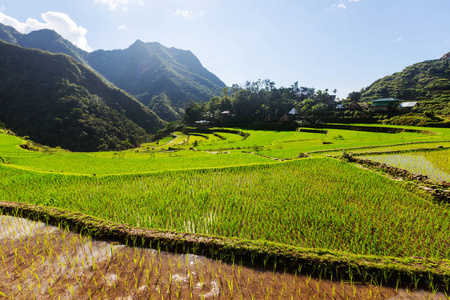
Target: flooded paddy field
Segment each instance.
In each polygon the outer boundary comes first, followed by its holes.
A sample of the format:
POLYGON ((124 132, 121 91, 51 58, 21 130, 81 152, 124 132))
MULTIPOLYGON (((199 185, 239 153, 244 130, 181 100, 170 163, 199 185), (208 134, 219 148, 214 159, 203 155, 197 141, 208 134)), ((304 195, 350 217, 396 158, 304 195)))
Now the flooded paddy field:
POLYGON ((381 287, 353 282, 334 281, 311 277, 306 274, 301 275, 246 267, 239 264, 229 264, 197 255, 169 253, 152 249, 132 247, 97 240, 38 222, 2 215, 0 219, 0 298, 11 299, 448 299, 444 294, 419 291, 397 290, 393 287, 381 287))
POLYGON ((425 175, 429 178, 438 181, 443 181, 450 182, 450 150, 442 150, 444 151, 424 152, 415 152, 400 154, 373 155, 363 156, 363 158, 382 163, 409 171, 415 174, 425 175))

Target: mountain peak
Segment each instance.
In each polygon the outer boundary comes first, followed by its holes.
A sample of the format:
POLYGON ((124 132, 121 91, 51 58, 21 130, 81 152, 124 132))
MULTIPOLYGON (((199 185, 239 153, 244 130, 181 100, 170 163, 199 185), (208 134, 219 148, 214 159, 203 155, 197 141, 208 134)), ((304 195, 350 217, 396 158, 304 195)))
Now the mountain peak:
POLYGON ((83 63, 86 63, 87 52, 78 48, 55 31, 50 29, 44 29, 33 31, 27 34, 22 34, 13 28, 13 27, 0 24, 0 39, 26 48, 33 48, 51 52, 54 53, 63 53, 68 55, 83 63))
POLYGON ((1 23, 0 24, 0 39, 10 43, 16 44, 18 39, 22 36, 22 34, 12 27, 10 26, 5 25, 1 23))
POLYGON ((139 45, 144 45, 145 44, 142 40, 138 39, 130 46, 139 45))

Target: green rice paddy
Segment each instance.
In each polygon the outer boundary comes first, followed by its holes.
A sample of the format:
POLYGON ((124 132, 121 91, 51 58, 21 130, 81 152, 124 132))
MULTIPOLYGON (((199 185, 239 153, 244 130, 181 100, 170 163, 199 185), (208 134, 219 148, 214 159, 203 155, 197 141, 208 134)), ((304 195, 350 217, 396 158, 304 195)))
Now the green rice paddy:
MULTIPOLYGON (((370 172, 331 158, 319 158, 334 149, 361 148, 365 151, 377 146, 383 149, 424 147, 450 143, 448 129, 436 129, 434 134, 423 134, 414 132, 386 133, 328 129, 325 133, 294 131, 266 131, 244 130, 249 136, 223 132, 189 135, 177 131, 170 137, 132 150, 120 152, 74 153, 63 151, 30 151, 18 147, 24 140, 5 134, 0 135, 0 156, 4 163, 0 165, 2 177, 0 199, 57 207, 80 212, 120 223, 136 226, 231 237, 264 240, 307 248, 324 248, 362 254, 397 256, 418 256, 450 259, 450 211, 448 206, 435 204, 423 194, 405 189, 401 184, 370 172), (254 154, 260 154, 276 158, 296 158, 300 152, 318 151, 314 155, 319 157, 281 163, 276 160, 254 154)), ((421 167, 437 174, 431 164, 448 173, 448 150, 422 154, 430 163, 421 167)), ((416 161, 420 154, 407 154, 416 161)), ((448 176, 435 179, 448 181, 448 176)))
POLYGON ((411 161, 428 160, 421 168, 437 175, 437 169, 447 176, 434 178, 448 181, 449 153, 445 148, 450 144, 450 129, 426 128, 433 133, 410 132, 390 133, 327 129, 322 132, 312 130, 300 131, 262 131, 241 129, 241 134, 222 130, 191 134, 176 132, 160 141, 142 145, 138 148, 120 152, 76 153, 45 148, 35 152, 19 147, 26 141, 14 136, 0 133, 0 200, 22 202, 61 208, 132 226, 272 242, 299 247, 327 249, 365 255, 450 259, 450 208, 448 204, 435 202, 425 193, 372 172, 333 158, 324 157, 347 151, 380 151, 407 150, 443 146, 441 151, 410 153, 411 161), (304 159, 296 159, 300 153, 309 153, 312 157, 304 159), (283 162, 275 159, 290 159, 283 162))
POLYGON ((333 159, 321 158, 298 160, 284 163, 204 170, 173 171, 147 175, 127 175, 107 177, 64 176, 51 174, 32 174, 28 172, 1 166, 3 177, 0 198, 9 201, 17 201, 63 208, 134 226, 248 239, 264 240, 307 248, 322 248, 362 254, 390 256, 418 256, 450 259, 450 208, 435 204, 423 197, 401 188, 400 184, 373 173, 333 159))

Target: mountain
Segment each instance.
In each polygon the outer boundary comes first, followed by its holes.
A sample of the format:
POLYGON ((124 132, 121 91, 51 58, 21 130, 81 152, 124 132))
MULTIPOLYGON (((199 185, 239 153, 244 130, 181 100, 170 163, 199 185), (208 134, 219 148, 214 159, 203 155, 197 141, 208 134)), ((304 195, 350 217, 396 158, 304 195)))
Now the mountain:
POLYGON ((2 40, 10 43, 17 44, 18 41, 23 35, 15 29, 13 27, 4 25, 0 23, 0 39, 2 40))
POLYGON ((74 58, 80 62, 87 64, 86 59, 89 53, 77 47, 67 40, 61 37, 59 34, 52 30, 45 29, 31 32, 28 34, 22 34, 10 26, 7 26, 0 23, 0 39, 26 48, 33 48, 51 52, 54 53, 61 53, 66 54, 74 58))
POLYGON ((440 59, 424 61, 407 67, 402 71, 380 79, 361 91, 362 96, 360 101, 368 101, 380 98, 392 97, 404 100, 414 100, 427 102, 442 103, 441 107, 448 106, 450 99, 450 53, 448 53, 440 59))
POLYGON ((216 76, 203 67, 199 60, 192 52, 173 48, 167 48, 156 42, 146 43, 138 40, 126 50, 118 50, 106 51, 100 50, 90 53, 88 60, 89 64, 111 82, 133 95, 141 102, 152 109, 168 121, 179 119, 181 113, 190 101, 200 102, 202 100, 206 101, 216 95, 220 95, 225 84, 216 76))
POLYGON ((445 54, 444 54, 442 58, 440 59, 449 59, 450 57, 450 52, 449 52, 445 54))
POLYGON ((23 47, 40 49, 54 53, 64 53, 93 68, 108 80, 118 87, 123 89, 134 96, 142 103, 153 110, 165 120, 170 121, 180 119, 183 110, 189 102, 208 101, 211 97, 220 95, 225 84, 215 75, 204 68, 196 56, 190 51, 164 47, 158 43, 145 43, 138 40, 127 49, 107 51, 100 50, 89 53, 78 48, 55 32, 51 30, 41 30, 32 32, 28 34, 22 34, 11 27, 0 24, 0 39, 23 47))
POLYGON ((0 41, 0 120, 19 135, 27 135, 34 141, 54 147, 58 146, 75 151, 87 151, 123 149, 143 142, 147 134, 153 133, 164 126, 164 122, 150 110, 137 101, 127 93, 106 82, 94 71, 64 54, 53 54, 39 50, 25 48, 0 41))

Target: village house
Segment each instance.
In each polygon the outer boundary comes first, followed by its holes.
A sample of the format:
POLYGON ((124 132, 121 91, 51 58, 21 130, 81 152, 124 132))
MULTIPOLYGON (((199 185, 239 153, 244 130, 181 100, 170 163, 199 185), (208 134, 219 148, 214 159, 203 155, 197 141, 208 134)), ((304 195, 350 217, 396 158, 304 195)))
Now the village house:
POLYGON ((395 110, 400 102, 402 102, 402 100, 391 98, 380 98, 382 99, 373 100, 372 102, 372 106, 369 108, 373 111, 390 111, 395 110))
POLYGON ((418 102, 402 102, 399 106, 399 110, 402 111, 411 111, 416 107, 418 106, 418 102))

